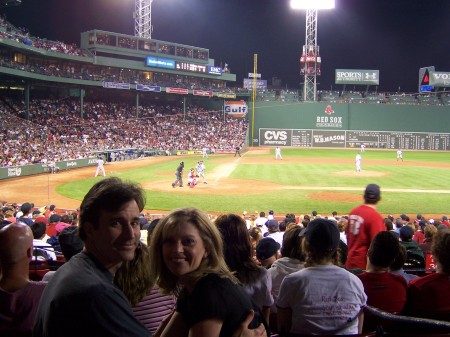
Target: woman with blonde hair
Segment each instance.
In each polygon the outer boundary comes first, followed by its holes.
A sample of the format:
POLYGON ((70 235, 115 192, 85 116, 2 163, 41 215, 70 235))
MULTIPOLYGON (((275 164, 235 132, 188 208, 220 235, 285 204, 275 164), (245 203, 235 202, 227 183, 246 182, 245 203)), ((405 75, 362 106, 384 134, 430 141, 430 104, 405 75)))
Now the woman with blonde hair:
POLYGON ((170 320, 161 326, 155 336, 181 336, 214 337, 231 336, 246 318, 250 311, 255 310, 255 316, 249 327, 257 327, 261 330, 261 322, 266 324, 259 309, 252 303, 249 297, 239 285, 238 281, 228 268, 223 256, 223 245, 220 233, 210 220, 207 215, 195 208, 181 208, 171 212, 160 221, 153 234, 150 246, 151 260, 150 270, 162 292, 174 294, 177 298, 177 307, 170 320))

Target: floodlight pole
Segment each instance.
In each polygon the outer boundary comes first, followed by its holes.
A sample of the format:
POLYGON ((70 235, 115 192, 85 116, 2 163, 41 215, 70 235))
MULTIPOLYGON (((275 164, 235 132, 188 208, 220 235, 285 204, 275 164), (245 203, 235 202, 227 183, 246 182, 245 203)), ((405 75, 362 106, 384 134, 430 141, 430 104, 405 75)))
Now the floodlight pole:
POLYGON ((153 0, 135 0, 135 10, 134 14, 135 24, 135 36, 151 39, 153 28, 151 21, 151 7, 153 0))
POLYGON ((317 43, 317 23, 318 9, 306 9, 306 18, 305 41, 305 47, 308 58, 308 53, 311 49, 313 51, 314 59, 314 71, 309 71, 309 69, 305 69, 304 76, 304 88, 303 86, 304 93, 303 97, 305 102, 306 101, 312 102, 316 101, 317 95, 317 50, 318 52, 317 43))

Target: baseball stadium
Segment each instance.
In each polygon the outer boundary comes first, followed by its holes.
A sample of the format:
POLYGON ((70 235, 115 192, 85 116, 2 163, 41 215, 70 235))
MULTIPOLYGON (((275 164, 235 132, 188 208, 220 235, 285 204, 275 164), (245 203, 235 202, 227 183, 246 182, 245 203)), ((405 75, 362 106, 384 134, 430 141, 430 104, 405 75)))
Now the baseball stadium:
MULTIPOLYGON (((213 219, 224 214, 236 214, 253 225, 254 220, 270 214, 281 223, 293 214, 297 223, 302 223, 305 217, 335 219, 346 217, 365 200, 368 186, 378 185, 382 193, 375 209, 393 225, 401 218, 419 228, 419 222, 450 227, 447 217, 450 213, 450 131, 450 72, 438 71, 432 66, 417 69, 419 75, 418 92, 377 92, 381 74, 378 69, 335 69, 334 89, 320 91, 318 84, 322 70, 316 30, 317 9, 306 11, 306 39, 299 53, 298 73, 302 84, 297 88, 282 87, 275 82, 271 84, 258 73, 258 54, 254 54, 252 71, 241 83, 226 63, 216 62, 227 55, 213 55, 208 48, 153 39, 149 33, 148 11, 136 12, 136 35, 130 35, 97 29, 80 32, 80 43, 75 44, 34 36, 23 27, 17 27, 5 17, 0 17, 0 113, 2 117, 0 163, 0 188, 1 214, 4 225, 14 222, 23 204, 31 205, 34 219, 40 217, 51 206, 59 216, 79 213, 82 201, 93 186, 110 177, 139 184, 145 192, 145 206, 140 215, 149 223, 177 209, 192 207, 202 210, 213 219)), ((425 332, 415 331, 408 336, 425 336, 434 331, 449 331, 448 306, 442 321, 421 321, 425 332)), ((424 275, 435 267, 430 253, 420 266, 414 265, 424 275)), ((21 1, 0 1, 3 6, 20 6, 21 1)), ((136 0, 136 6, 151 6, 152 0, 136 0)))

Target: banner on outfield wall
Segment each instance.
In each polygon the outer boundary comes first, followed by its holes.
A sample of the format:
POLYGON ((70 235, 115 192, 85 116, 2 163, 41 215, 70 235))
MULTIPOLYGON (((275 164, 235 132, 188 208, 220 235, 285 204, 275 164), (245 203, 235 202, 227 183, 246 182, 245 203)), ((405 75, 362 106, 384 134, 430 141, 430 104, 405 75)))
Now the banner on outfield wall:
POLYGON ((430 71, 430 85, 437 87, 450 87, 450 72, 442 72, 430 71))
POLYGON ((344 69, 335 69, 335 84, 343 84, 364 85, 379 85, 379 70, 366 70, 344 69))
MULTIPOLYGON (((34 164, 32 165, 26 165, 14 167, 10 167, 0 168, 0 180, 4 179, 20 177, 32 175, 36 174, 49 173, 51 168, 46 164, 34 164)), ((97 158, 86 158, 82 159, 71 160, 65 161, 55 162, 55 166, 62 170, 66 170, 70 169, 97 165, 97 158)))
POLYGON ((225 113, 233 117, 240 118, 244 117, 247 114, 248 110, 248 106, 246 102, 242 100, 238 101, 225 101, 224 110, 225 108, 225 113))
POLYGON ((200 155, 202 154, 202 150, 178 150, 177 152, 176 150, 176 155, 200 155))

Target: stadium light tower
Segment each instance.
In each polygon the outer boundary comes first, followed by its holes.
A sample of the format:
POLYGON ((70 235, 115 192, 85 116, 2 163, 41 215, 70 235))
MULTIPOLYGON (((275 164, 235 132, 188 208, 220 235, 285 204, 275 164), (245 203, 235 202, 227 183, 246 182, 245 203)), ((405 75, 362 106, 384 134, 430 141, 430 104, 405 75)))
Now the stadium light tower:
POLYGON ((135 0, 135 10, 134 14, 135 24, 135 36, 151 39, 152 32, 153 28, 151 21, 151 7, 153 0, 135 0))
POLYGON ((306 9, 306 15, 305 46, 304 44, 300 60, 301 67, 300 74, 304 76, 304 80, 303 95, 304 101, 316 101, 317 97, 317 76, 320 75, 320 67, 321 61, 318 44, 317 43, 317 25, 318 9, 331 9, 335 7, 335 0, 291 0, 290 3, 292 9, 306 9))

